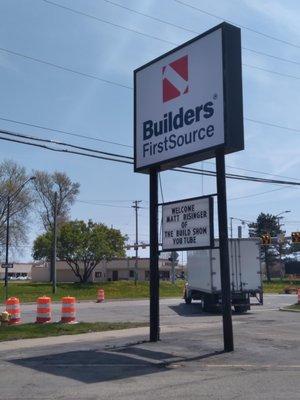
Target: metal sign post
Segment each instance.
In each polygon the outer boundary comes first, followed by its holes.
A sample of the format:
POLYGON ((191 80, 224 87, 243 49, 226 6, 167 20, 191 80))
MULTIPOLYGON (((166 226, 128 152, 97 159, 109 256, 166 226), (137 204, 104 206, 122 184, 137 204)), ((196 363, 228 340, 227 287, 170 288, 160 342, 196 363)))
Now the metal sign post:
POLYGON ((159 266, 158 232, 158 173, 156 169, 151 169, 150 174, 150 341, 155 342, 159 340, 159 335, 160 331, 159 324, 159 266))
POLYGON ((222 302, 223 324, 223 329, 224 351, 229 352, 234 350, 233 339, 232 317, 231 310, 231 300, 230 277, 230 267, 229 260, 228 239, 227 214, 226 191, 225 164, 225 158, 224 151, 219 150, 216 155, 217 184, 218 200, 219 237, 220 259, 221 284, 222 292, 222 302))

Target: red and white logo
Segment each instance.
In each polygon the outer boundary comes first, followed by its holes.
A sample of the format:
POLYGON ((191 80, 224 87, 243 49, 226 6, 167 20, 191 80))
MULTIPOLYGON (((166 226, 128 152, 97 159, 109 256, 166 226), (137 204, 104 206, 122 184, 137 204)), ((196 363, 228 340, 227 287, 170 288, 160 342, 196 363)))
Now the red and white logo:
POLYGON ((162 73, 163 79, 162 84, 163 98, 163 102, 166 102, 178 97, 183 94, 187 94, 189 90, 188 81, 188 56, 186 55, 174 61, 166 66, 162 67, 162 73))

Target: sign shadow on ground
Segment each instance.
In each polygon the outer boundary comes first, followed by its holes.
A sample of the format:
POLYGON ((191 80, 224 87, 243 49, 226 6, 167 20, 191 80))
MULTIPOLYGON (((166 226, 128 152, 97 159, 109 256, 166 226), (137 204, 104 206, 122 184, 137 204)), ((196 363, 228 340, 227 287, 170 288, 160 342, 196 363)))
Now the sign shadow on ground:
POLYGON ((179 303, 181 304, 169 306, 170 309, 176 312, 179 316, 190 317, 206 317, 211 316, 216 314, 214 314, 208 313, 203 311, 202 308, 201 303, 197 303, 191 304, 179 303))
POLYGON ((51 374, 60 377, 72 379, 87 384, 98 383, 137 377, 150 374, 159 373, 166 371, 178 362, 186 362, 198 360, 211 357, 221 353, 223 351, 193 356, 192 358, 184 357, 174 354, 131 346, 127 346, 109 351, 97 350, 87 350, 71 351, 25 358, 19 358, 8 361, 14 364, 25 368, 29 368, 39 372, 51 374))
POLYGON ((133 351, 131 355, 120 354, 120 352, 112 352, 92 350, 86 351, 72 351, 26 358, 22 358, 9 360, 14 364, 24 367, 33 369, 38 371, 72 379, 88 384, 93 383, 123 379, 161 372, 163 372, 164 364, 156 360, 172 359, 173 355, 171 354, 152 351, 147 352, 147 360, 136 357, 133 351))

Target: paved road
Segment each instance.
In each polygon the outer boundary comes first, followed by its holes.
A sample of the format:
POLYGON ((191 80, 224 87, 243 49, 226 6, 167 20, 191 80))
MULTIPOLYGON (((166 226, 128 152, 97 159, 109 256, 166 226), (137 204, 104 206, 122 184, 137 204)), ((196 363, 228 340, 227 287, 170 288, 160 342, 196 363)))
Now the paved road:
MULTIPOLYGON (((201 313, 196 305, 189 308, 174 299, 162 301, 162 326, 161 341, 157 343, 147 343, 148 328, 55 338, 27 340, 0 344, 0 400, 154 400, 210 399, 223 400, 241 399, 246 400, 275 400, 300 399, 300 314, 296 313, 278 311, 278 307, 295 302, 295 296, 266 296, 266 306, 254 308, 252 312, 245 315, 234 315, 234 327, 235 349, 234 353, 223 353, 221 317, 201 313)), ((80 312, 91 313, 93 318, 112 318, 126 320, 132 318, 145 319, 148 315, 148 305, 146 301, 114 302, 98 305, 83 303, 79 306, 80 312)))
MULTIPOLYGON (((149 300, 137 300, 135 301, 109 301, 104 303, 86 302, 77 303, 77 312, 78 320, 87 322, 104 321, 110 322, 125 321, 149 321, 149 300)), ((206 320, 210 316, 202 313, 198 302, 189 305, 185 305, 182 299, 162 299, 160 303, 161 304, 160 311, 162 324, 182 324, 183 319, 188 323, 198 322, 197 317, 205 316, 206 320)), ((285 305, 292 304, 296 301, 296 296, 292 295, 265 295, 264 300, 264 307, 256 306, 252 308, 251 313, 260 312, 270 310, 277 309, 285 305)), ((22 305, 22 318, 23 322, 34 322, 36 317, 36 305, 32 304, 30 305, 22 305)), ((53 304, 53 321, 59 321, 60 317, 60 304, 53 304)), ((212 318, 220 318, 220 316, 215 316, 212 318)))

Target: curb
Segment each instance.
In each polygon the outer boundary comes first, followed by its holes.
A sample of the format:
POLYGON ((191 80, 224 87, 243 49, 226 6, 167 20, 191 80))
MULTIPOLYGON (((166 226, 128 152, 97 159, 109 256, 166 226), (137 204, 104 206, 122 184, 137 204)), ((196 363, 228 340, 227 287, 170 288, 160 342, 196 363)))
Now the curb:
POLYGON ((300 310, 297 310, 285 308, 280 308, 279 311, 290 312, 300 313, 300 310))

